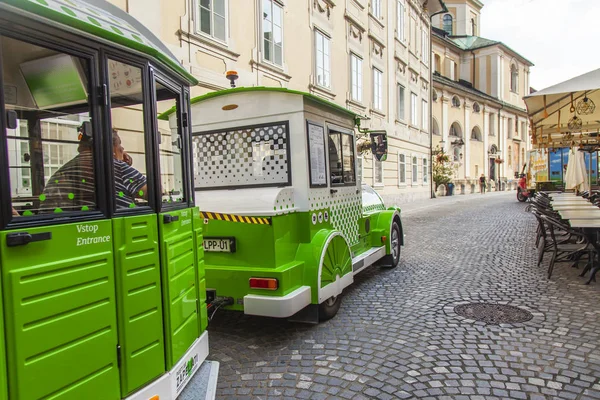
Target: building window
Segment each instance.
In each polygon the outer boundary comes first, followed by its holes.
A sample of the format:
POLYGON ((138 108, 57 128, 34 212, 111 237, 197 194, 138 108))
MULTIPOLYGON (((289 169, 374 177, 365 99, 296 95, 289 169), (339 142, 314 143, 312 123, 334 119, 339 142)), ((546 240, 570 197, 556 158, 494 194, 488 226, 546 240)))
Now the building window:
POLYGON ((372 13, 375 17, 379 19, 382 17, 381 8, 381 0, 371 0, 372 13))
POLYGON ((272 0, 263 0, 263 18, 262 22, 263 34, 263 51, 264 59, 280 66, 283 66, 283 52, 282 48, 283 44, 283 11, 281 5, 272 0))
POLYGON ((441 59, 440 55, 436 54, 434 56, 434 72, 440 74, 441 72, 441 59))
POLYGON ((427 31, 423 28, 421 38, 421 43, 422 61, 427 64, 429 61, 429 40, 427 31))
POLYGON ((399 84, 397 86, 397 97, 398 95, 397 104, 397 114, 398 120, 403 121, 405 120, 405 87, 399 84))
POLYGON ((460 162, 461 157, 460 148, 458 147, 454 147, 453 152, 453 161, 456 162, 460 162))
POLYGON ((383 162, 379 161, 373 156, 373 184, 378 186, 382 186, 384 184, 383 175, 383 162))
POLYGON ((490 114, 489 117, 489 136, 495 136, 495 116, 494 114, 490 114))
POLYGON ((507 123, 508 127, 508 139, 511 139, 513 136, 513 127, 514 127, 513 123, 513 119, 511 118, 509 118, 507 123))
POLYGON ((521 134, 522 140, 524 140, 525 141, 527 137, 527 126, 525 122, 521 122, 521 134))
POLYGON ((404 0, 398 0, 397 5, 397 36, 400 41, 405 41, 405 7, 404 0))
POLYGON ((462 131, 460 125, 457 123, 459 122, 455 122, 451 125, 449 133, 450 136, 462 138, 462 131))
POLYGON ((518 93, 518 68, 516 64, 512 64, 511 67, 511 91, 515 93, 518 93))
POLYGON ((383 93, 382 95, 383 87, 382 76, 383 76, 382 72, 375 68, 373 68, 373 108, 381 111, 383 108, 383 93))
POLYGON ((471 32, 472 36, 476 36, 477 34, 476 26, 476 22, 474 18, 472 18, 471 21, 471 32))
POLYGON ((439 125, 436 119, 434 117, 432 125, 432 134, 435 135, 440 135, 440 132, 439 125))
POLYGON ((428 162, 427 158, 423 158, 422 160, 423 172, 423 182, 425 185, 428 181, 428 162))
POLYGON ((406 156, 403 154, 398 153, 398 175, 399 185, 404 184, 406 184, 406 156))
POLYGON ((471 138, 472 140, 481 141, 482 139, 481 131, 480 130, 477 126, 473 128, 471 134, 471 138))
POLYGON ((330 41, 328 37, 327 37, 319 31, 315 31, 316 49, 316 60, 317 82, 318 85, 326 88, 330 88, 331 84, 330 79, 330 41))
POLYGON ((450 60, 449 63, 449 78, 452 80, 456 80, 456 64, 454 61, 450 60))
POLYGON ((352 100, 359 102, 362 102, 362 59, 351 53, 351 92, 352 100))
POLYGON ((453 96, 452 101, 452 106, 455 107, 460 107, 461 105, 460 98, 459 100, 458 96, 453 96))
POLYGON ((427 130, 428 128, 428 103, 426 100, 422 100, 422 128, 423 130, 427 130))
POLYGON ((453 33, 453 19, 452 15, 448 14, 445 14, 443 18, 443 28, 442 28, 448 35, 452 35, 453 33))
POLYGON ((412 159, 412 184, 417 184, 418 182, 418 159, 415 155, 412 159))
POLYGON ((409 28, 410 36, 409 41, 410 39, 409 47, 411 52, 416 55, 417 49, 417 21, 416 19, 411 17, 409 23, 410 24, 409 28))
POLYGON ((508 165, 511 166, 512 166, 512 162, 513 154, 512 146, 509 146, 508 149, 508 165))
POLYGON ((411 102, 410 106, 411 118, 410 122, 414 127, 418 126, 418 117, 417 102, 418 98, 416 94, 415 93, 411 93, 411 102))
POLYGON ((224 42, 226 41, 226 0, 199 0, 199 9, 200 17, 199 19, 200 31, 214 38, 224 42))
POLYGON ((473 105, 473 112, 476 113, 480 113, 481 108, 480 107, 479 103, 475 102, 473 105))

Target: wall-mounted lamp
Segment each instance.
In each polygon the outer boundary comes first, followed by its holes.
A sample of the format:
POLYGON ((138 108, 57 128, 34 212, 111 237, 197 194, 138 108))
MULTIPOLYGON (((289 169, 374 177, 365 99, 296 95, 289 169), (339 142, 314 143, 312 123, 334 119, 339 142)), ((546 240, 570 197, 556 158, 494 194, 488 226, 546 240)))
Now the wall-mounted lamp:
POLYGON ((460 138, 450 143, 454 146, 456 146, 460 147, 464 145, 464 140, 463 142, 462 138, 460 138))

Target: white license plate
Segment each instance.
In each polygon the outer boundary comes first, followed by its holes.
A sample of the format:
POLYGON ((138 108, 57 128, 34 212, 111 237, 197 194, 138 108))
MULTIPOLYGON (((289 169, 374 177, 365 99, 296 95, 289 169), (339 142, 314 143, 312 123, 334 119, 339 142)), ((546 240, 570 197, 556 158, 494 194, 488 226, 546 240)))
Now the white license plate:
POLYGON ((235 239, 231 238, 204 238, 203 243, 204 250, 208 252, 234 252, 235 244, 235 239))

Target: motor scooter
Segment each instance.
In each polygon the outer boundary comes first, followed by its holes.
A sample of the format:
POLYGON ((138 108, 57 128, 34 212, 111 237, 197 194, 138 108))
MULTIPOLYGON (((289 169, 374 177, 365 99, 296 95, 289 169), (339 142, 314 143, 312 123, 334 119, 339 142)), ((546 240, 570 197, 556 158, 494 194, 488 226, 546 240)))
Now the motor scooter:
MULTIPOLYGON (((527 188, 527 174, 525 173, 526 165, 525 164, 521 173, 519 177, 517 189, 517 200, 520 202, 525 202, 532 197, 535 192, 535 190, 527 188)), ((515 173, 516 176, 519 173, 515 173)))

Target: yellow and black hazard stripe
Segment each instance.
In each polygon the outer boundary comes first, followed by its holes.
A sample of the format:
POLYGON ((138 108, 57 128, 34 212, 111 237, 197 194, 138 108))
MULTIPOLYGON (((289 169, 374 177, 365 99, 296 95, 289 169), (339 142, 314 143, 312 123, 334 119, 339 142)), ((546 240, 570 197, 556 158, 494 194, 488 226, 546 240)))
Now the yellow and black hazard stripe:
POLYGON ((244 216, 228 214, 223 214, 211 212, 201 212, 201 216, 206 220, 217 220, 222 221, 243 223, 252 224, 267 225, 271 225, 271 219, 269 218, 244 216))

